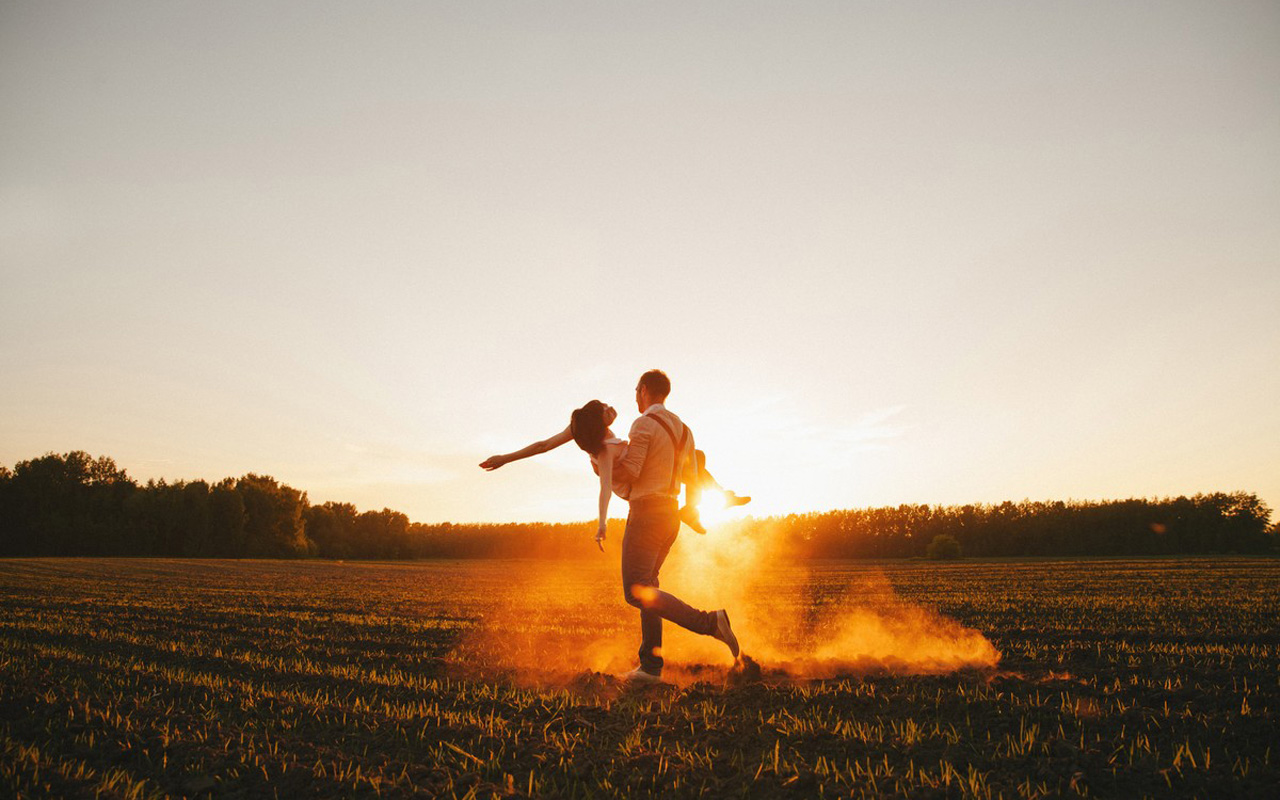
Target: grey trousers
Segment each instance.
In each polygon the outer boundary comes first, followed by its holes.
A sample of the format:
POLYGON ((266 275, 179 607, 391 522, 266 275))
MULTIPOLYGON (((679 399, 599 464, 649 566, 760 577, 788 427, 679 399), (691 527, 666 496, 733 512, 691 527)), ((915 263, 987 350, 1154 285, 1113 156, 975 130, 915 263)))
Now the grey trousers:
POLYGON ((621 572, 625 602, 640 610, 642 642, 639 652, 640 665, 647 673, 660 674, 663 664, 662 647, 662 625, 664 618, 697 634, 710 635, 717 629, 715 612, 695 609, 671 594, 659 590, 659 572, 678 534, 680 523, 675 499, 662 497, 644 497, 631 503, 622 544, 621 572))

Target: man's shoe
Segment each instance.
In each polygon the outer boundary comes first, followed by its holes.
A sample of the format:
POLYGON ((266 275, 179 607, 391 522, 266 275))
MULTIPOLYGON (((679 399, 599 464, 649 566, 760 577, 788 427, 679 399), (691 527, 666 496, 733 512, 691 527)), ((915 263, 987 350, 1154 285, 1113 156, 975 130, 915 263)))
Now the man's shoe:
POLYGON ((716 612, 716 630, 713 636, 727 645, 735 659, 739 657, 740 650, 738 641, 731 627, 728 615, 725 610, 720 610, 716 612))
POLYGON ((699 534, 706 534, 706 528, 700 523, 700 513, 697 506, 690 505, 686 505, 679 509, 679 517, 682 522, 699 534))
POLYGON ((726 503, 726 507, 730 507, 744 505, 751 501, 751 496, 740 496, 731 491, 725 491, 726 503))
POLYGON ((620 677, 625 681, 634 684, 643 684, 650 685, 659 684, 663 682, 660 675, 656 675, 646 671, 642 667, 638 667, 620 677))

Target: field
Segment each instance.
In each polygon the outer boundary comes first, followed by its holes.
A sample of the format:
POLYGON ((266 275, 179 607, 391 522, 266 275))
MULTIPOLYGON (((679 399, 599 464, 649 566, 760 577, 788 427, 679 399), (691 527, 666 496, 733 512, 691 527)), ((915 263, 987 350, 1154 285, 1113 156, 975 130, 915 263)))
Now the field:
POLYGON ((730 669, 731 659, 692 637, 667 635, 670 685, 632 690, 597 669, 625 667, 636 640, 635 611, 622 604, 613 562, 568 567, 529 562, 369 563, 62 559, 0 561, 0 795, 133 797, 562 796, 1031 797, 1064 795, 1258 797, 1280 794, 1280 560, 1242 559, 840 564, 756 573, 750 583, 758 607, 741 624, 761 632, 765 617, 790 620, 770 642, 743 640, 763 671, 730 669), (937 627, 930 649, 971 629, 1000 652, 996 665, 955 668, 925 652, 895 657, 902 630, 879 642, 884 652, 857 649, 868 619, 937 627), (838 627, 843 655, 814 649, 838 627), (869 609, 852 628, 841 614, 854 606, 869 609))

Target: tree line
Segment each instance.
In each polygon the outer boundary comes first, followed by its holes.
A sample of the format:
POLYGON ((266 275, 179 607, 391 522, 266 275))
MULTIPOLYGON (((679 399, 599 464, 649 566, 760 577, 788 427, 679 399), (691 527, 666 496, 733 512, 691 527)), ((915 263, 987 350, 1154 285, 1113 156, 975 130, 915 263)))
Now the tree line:
MULTIPOLYGON (((217 481, 135 481, 111 459, 76 451, 19 462, 12 471, 0 465, 0 556, 122 556, 379 559, 458 558, 570 558, 591 556, 594 523, 420 524, 391 509, 361 512, 348 503, 311 504, 305 493, 267 476, 253 474, 217 481)), ((911 505, 808 513, 742 521, 746 536, 765 538, 798 559, 922 558, 936 536, 954 536, 965 556, 1138 555, 1276 552, 1280 543, 1280 523, 1270 524, 1270 509, 1253 494, 1234 492, 1171 498, 1106 501, 1011 502, 957 506, 911 505)), ((610 536, 622 536, 621 521, 611 521, 610 536)))

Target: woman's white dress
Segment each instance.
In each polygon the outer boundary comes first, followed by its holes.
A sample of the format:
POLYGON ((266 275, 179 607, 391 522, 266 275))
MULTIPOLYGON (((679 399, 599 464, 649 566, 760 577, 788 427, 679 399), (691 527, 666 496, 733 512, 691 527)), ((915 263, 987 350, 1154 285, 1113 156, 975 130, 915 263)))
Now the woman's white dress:
MULTIPOLYGON (((617 449, 614 459, 612 477, 612 490, 619 498, 628 499, 631 488, 630 484, 621 480, 618 465, 626 456, 627 448, 627 441, 618 437, 614 437, 603 440, 605 445, 624 445, 617 449)), ((599 472, 597 456, 591 454, 590 459, 597 476, 599 472)))

